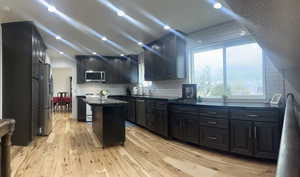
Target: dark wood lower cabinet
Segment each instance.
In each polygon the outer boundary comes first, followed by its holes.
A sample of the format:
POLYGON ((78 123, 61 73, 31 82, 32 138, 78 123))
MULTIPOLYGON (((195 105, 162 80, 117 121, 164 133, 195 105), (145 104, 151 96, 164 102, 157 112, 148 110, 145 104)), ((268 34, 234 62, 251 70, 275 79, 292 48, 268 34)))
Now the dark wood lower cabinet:
POLYGON ((229 149, 229 132, 227 129, 223 129, 207 127, 200 127, 200 144, 207 147, 220 150, 228 151, 229 149))
POLYGON ((252 121, 251 121, 231 120, 231 152, 232 152, 244 155, 252 155, 253 153, 253 145, 251 140, 253 135, 252 128, 252 121))
POLYGON ((237 153, 239 154, 252 156, 260 158, 276 159, 278 154, 279 149, 280 133, 280 124, 277 122, 267 122, 249 121, 235 120, 231 120, 231 152, 237 153))
POLYGON ((141 99, 137 99, 136 102, 136 123, 141 126, 145 127, 146 125, 146 113, 145 100, 141 99))
POLYGON ((77 117, 78 121, 80 121, 85 122, 86 120, 86 102, 82 100, 84 99, 82 98, 86 98, 84 97, 78 96, 77 99, 77 117))
POLYGON ((254 154, 256 157, 265 158, 277 158, 278 153, 279 149, 280 131, 278 123, 264 122, 254 122, 254 154))
POLYGON ((196 115, 189 114, 177 112, 172 112, 170 117, 171 121, 171 136, 176 139, 191 143, 198 144, 199 144, 199 123, 198 119, 196 115))

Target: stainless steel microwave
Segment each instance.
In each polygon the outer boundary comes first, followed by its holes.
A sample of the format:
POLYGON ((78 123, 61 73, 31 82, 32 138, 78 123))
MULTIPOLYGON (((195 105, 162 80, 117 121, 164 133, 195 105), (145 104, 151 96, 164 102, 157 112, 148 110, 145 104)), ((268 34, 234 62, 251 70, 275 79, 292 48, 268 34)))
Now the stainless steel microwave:
POLYGON ((85 72, 85 81, 88 82, 102 82, 106 81, 105 75, 105 71, 93 71, 89 70, 85 72))

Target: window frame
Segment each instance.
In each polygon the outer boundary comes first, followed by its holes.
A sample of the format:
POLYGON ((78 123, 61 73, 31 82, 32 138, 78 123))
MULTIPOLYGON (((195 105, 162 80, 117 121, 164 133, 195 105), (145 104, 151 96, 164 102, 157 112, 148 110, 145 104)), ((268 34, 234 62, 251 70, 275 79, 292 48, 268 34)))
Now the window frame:
MULTIPOLYGON (((189 54, 190 58, 189 65, 190 76, 189 81, 190 83, 194 83, 194 72, 195 74, 194 65, 194 55, 195 53, 217 49, 222 49, 223 51, 223 82, 224 90, 227 90, 228 86, 227 73, 227 61, 226 50, 229 46, 230 47, 249 44, 253 43, 257 43, 258 42, 252 39, 253 38, 245 37, 246 38, 241 38, 220 43, 216 43, 205 45, 201 45, 194 47, 189 50, 189 54)), ((262 73, 263 95, 261 96, 249 96, 243 95, 245 96, 232 96, 227 98, 227 101, 232 102, 265 102, 267 93, 266 92, 266 76, 265 55, 263 49, 262 52, 262 73)), ((204 101, 222 101, 223 99, 224 98, 218 97, 202 97, 203 102, 204 101)))

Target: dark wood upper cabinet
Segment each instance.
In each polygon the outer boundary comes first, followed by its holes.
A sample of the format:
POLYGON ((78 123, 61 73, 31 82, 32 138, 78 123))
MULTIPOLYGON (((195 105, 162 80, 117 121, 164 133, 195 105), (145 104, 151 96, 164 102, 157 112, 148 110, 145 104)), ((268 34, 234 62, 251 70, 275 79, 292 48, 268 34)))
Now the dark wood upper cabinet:
POLYGON ((105 83, 114 84, 120 84, 137 83, 138 81, 138 62, 137 57, 136 55, 132 55, 125 57, 110 57, 112 56, 102 58, 97 56, 92 56, 78 55, 77 57, 76 55, 77 63, 77 83, 81 84, 86 82, 85 79, 85 73, 87 70, 100 71, 105 71, 105 79, 106 79, 105 83))
POLYGON ((145 80, 153 81, 164 80, 184 79, 186 75, 186 68, 185 70, 186 62, 186 42, 183 38, 172 33, 170 33, 157 40, 152 42, 148 44, 146 48, 144 48, 144 53, 145 75, 145 80))

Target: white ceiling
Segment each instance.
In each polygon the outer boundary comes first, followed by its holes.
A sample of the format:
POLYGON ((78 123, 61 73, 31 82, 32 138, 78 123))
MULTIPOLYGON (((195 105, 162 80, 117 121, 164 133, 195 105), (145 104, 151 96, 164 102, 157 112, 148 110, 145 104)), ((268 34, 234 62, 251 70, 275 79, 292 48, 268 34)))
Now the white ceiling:
POLYGON ((122 53, 126 54, 139 52, 140 48, 137 44, 123 34, 128 34, 137 40, 146 43, 158 38, 166 32, 161 25, 147 17, 147 13, 154 17, 163 23, 168 25, 185 33, 189 33, 204 28, 231 20, 230 18, 218 10, 214 9, 208 0, 109 0, 47 0, 46 2, 55 6, 57 10, 61 12, 67 16, 68 20, 64 20, 60 15, 48 12, 47 7, 40 2, 44 0, 0 0, 0 19, 2 23, 6 22, 24 20, 33 20, 36 24, 41 26, 40 31, 49 48, 48 51, 50 58, 59 58, 63 57, 55 50, 57 49, 72 57, 77 54, 92 54, 89 52, 94 51, 102 55, 118 55, 122 53), (119 17, 114 11, 102 2, 109 2, 119 9, 123 10, 126 14, 134 19, 135 23, 130 22, 123 17, 119 17), (99 38, 92 34, 94 32, 103 35, 123 48, 122 50, 113 47, 99 38), (62 37, 64 40, 56 40, 50 33, 56 34, 62 37), (73 48, 62 41, 66 40, 74 45, 73 48))

